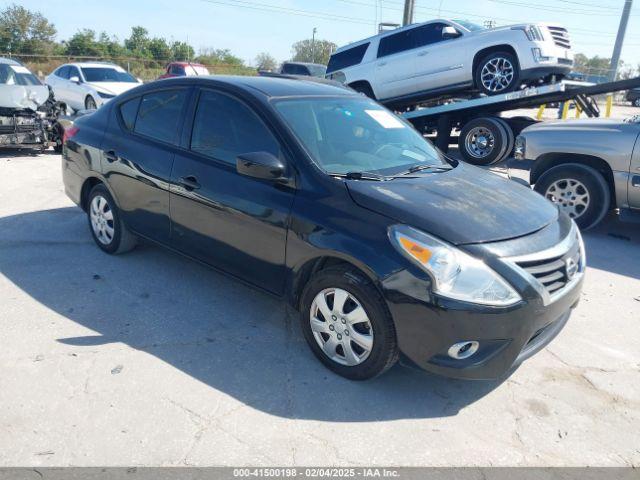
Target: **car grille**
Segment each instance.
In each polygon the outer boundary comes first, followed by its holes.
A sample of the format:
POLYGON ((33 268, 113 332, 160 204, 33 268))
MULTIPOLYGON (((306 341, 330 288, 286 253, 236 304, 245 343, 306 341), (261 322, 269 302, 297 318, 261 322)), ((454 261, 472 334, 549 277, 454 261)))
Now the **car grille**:
POLYGON ((558 295, 569 282, 584 269, 584 265, 581 265, 581 258, 580 245, 576 236, 568 251, 563 254, 551 257, 532 260, 520 261, 516 261, 516 264, 540 282, 549 295, 558 295))
POLYGON ((570 39, 567 31, 565 28, 552 26, 547 26, 548 29, 556 45, 563 48, 569 49, 571 48, 570 39))

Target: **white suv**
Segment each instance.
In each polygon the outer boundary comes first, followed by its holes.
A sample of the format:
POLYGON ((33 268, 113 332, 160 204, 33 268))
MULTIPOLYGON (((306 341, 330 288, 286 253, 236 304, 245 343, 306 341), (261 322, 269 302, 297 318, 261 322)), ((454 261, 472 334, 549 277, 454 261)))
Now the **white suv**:
POLYGON ((341 82, 373 98, 391 103, 411 102, 463 90, 476 89, 488 95, 507 92, 518 88, 524 83, 530 83, 552 75, 563 76, 569 72, 573 64, 573 56, 566 28, 545 24, 526 24, 487 29, 465 21, 435 20, 411 25, 383 33, 338 49, 331 57, 327 69, 327 77, 341 82))
POLYGON ((72 63, 63 65, 46 77, 45 83, 52 87, 56 100, 66 103, 70 107, 75 110, 90 109, 96 109, 109 100, 122 93, 142 83, 118 65, 106 63, 72 63))

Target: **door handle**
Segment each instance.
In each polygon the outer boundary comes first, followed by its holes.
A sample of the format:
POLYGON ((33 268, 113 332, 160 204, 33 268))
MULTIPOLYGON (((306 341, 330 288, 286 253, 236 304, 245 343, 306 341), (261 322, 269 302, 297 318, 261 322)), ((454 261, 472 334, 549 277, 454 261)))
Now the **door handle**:
POLYGON ((184 177, 181 177, 179 180, 180 185, 184 187, 187 191, 192 191, 200 188, 201 185, 198 182, 196 177, 192 175, 184 177))
POLYGON ((424 56, 425 56, 430 52, 426 51, 422 51, 418 53, 417 56, 421 57, 424 56))
POLYGON ((105 160, 106 158, 107 162, 112 163, 118 160, 118 156, 116 155, 115 151, 111 150, 104 152, 105 160))

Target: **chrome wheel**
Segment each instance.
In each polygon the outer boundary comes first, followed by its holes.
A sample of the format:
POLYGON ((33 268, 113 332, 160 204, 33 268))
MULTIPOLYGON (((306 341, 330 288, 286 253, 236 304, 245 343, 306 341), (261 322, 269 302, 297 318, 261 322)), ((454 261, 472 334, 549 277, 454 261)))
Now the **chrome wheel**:
POLYGON ((488 129, 484 127, 476 127, 469 131, 465 139, 465 144, 467 152, 474 158, 483 158, 491 154, 495 145, 495 138, 492 132, 488 129))
POLYGON ((318 345, 327 357, 341 365, 352 366, 359 365, 367 359, 373 347, 373 330, 367 314, 362 306, 354 296, 345 290, 337 288, 323 289, 315 296, 310 309, 310 324, 313 335, 318 345))
POLYGON ((504 57, 495 57, 486 62, 481 71, 480 78, 483 86, 487 91, 496 92, 502 91, 508 88, 514 80, 515 72, 514 66, 510 60, 504 57))
POLYGON ((561 179, 552 183, 547 189, 545 193, 545 197, 559 206, 561 210, 568 214, 571 218, 576 219, 580 217, 588 209, 590 202, 590 197, 589 192, 583 183, 574 179, 561 179))
POLYGON ((115 233, 113 212, 107 200, 102 195, 96 195, 92 200, 90 206, 90 219, 93 232, 100 243, 107 245, 111 244, 115 233))

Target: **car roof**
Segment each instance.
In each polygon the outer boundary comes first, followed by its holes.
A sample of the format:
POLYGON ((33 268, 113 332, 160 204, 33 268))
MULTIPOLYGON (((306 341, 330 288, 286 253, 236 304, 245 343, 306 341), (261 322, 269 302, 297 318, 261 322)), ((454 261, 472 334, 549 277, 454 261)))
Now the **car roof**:
POLYGON ((0 63, 4 64, 13 65, 22 65, 21 63, 9 58, 4 57, 0 57, 0 63))
POLYGON ((194 84, 203 85, 208 83, 212 85, 227 84, 253 93, 257 92, 267 97, 323 96, 349 96, 358 94, 338 82, 317 78, 273 74, 275 75, 253 76, 203 75, 199 76, 170 78, 151 82, 147 86, 157 85, 161 82, 180 84, 194 84))
POLYGON ((73 63, 68 63, 61 66, 74 66, 82 68, 123 68, 118 65, 113 63, 103 62, 71 62, 73 63))
POLYGON ((205 65, 196 62, 176 61, 171 61, 173 62, 169 62, 168 65, 173 65, 192 66, 202 66, 204 67, 205 65))

